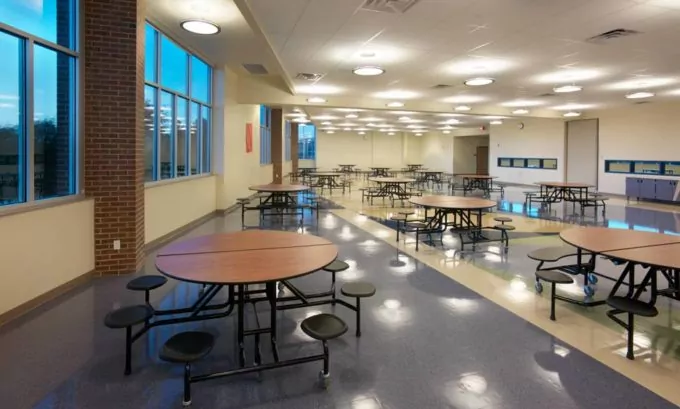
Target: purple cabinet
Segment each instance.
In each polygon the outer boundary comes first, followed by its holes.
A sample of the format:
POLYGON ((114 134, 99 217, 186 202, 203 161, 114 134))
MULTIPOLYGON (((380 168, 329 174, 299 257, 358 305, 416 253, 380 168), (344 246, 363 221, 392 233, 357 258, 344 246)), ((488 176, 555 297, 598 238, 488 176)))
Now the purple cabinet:
POLYGON ((628 198, 632 197, 638 199, 640 198, 640 190, 641 178, 627 177, 626 180, 626 185, 625 194, 628 198))
POLYGON ((665 180, 657 179, 656 182, 656 199, 663 201, 674 201, 676 185, 677 185, 677 181, 671 180, 665 180))
POLYGON ((656 180, 649 178, 641 178, 640 187, 640 198, 653 200, 656 199, 656 180))
POLYGON ((651 200, 656 200, 668 202, 680 202, 680 197, 676 198, 676 192, 678 188, 678 180, 674 179, 656 179, 650 178, 628 177, 626 180, 626 188, 625 193, 628 198, 634 197, 632 198, 651 200))

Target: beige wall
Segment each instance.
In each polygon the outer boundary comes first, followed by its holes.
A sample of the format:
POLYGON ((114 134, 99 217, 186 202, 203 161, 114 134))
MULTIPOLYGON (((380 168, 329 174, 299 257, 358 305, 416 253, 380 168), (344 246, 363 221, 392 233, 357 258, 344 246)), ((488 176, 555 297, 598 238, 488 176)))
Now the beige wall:
POLYGON ((565 149, 565 122, 561 119, 525 118, 521 120, 507 120, 501 125, 492 125, 490 131, 489 156, 489 175, 498 177, 498 181, 530 185, 540 181, 564 181, 565 149), (498 157, 521 158, 555 158, 559 161, 557 170, 530 169, 516 168, 501 168, 496 165, 498 157), (523 130, 518 127, 520 122, 524 123, 523 130))
MULTIPOLYGON (((396 132, 394 136, 379 132, 368 132, 364 135, 360 135, 356 132, 337 132, 333 134, 317 131, 317 149, 316 166, 325 170, 337 168, 339 164, 353 164, 362 169, 367 169, 371 166, 385 166, 397 169, 405 167, 406 163, 418 163, 422 161, 420 140, 412 134, 396 132)), ((305 161, 301 161, 300 166, 304 166, 305 161)))
MULTIPOLYGON (((650 104, 635 105, 622 109, 594 113, 591 117, 599 117, 598 189, 604 193, 625 194, 625 178, 632 175, 604 173, 604 160, 649 160, 676 161, 680 160, 680 138, 678 137, 680 130, 680 104, 670 104, 648 103, 650 104)), ((665 178, 660 176, 653 176, 657 178, 665 178)))
POLYGON ((3 281, 0 287, 0 314, 8 311, 70 281, 94 270, 94 201, 89 199, 76 202, 12 215, 0 217, 0 258, 2 262, 2 275, 3 281))
POLYGON ((463 173, 474 174, 477 170, 477 147, 484 146, 489 146, 489 135, 476 135, 472 136, 468 136, 454 137, 453 154, 453 173, 463 173))
POLYGON ((175 181, 168 183, 160 183, 146 187, 145 192, 145 242, 149 243, 206 215, 215 211, 216 207, 216 176, 205 176, 182 181, 175 181))

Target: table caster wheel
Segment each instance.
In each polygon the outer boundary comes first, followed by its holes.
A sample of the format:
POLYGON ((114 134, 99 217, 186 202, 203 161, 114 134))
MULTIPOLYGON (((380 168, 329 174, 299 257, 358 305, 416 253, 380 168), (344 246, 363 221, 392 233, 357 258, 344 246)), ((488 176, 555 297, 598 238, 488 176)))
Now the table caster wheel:
POLYGON ((535 289, 538 294, 541 294, 543 291, 543 286, 541 282, 537 281, 536 283, 535 281, 535 289))
POLYGON ((285 287, 284 288, 284 284, 283 282, 279 282, 278 285, 278 289, 279 291, 283 291, 285 287))
POLYGON ((318 378, 319 386, 323 389, 328 389, 330 385, 330 373, 326 374, 322 371, 320 371, 319 374, 319 380, 318 378))
POLYGON ((588 282, 591 284, 597 284, 598 282, 598 277, 594 274, 590 273, 592 274, 588 274, 588 282))
POLYGON ((595 294, 595 290, 589 285, 588 285, 584 287, 584 292, 587 297, 591 297, 595 294))

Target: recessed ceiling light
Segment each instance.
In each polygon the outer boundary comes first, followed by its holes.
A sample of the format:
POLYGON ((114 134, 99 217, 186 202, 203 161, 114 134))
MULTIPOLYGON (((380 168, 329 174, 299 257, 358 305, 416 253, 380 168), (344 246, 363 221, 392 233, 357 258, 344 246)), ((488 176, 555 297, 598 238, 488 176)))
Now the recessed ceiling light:
POLYGON ((445 134, 449 134, 452 132, 448 130, 446 130, 442 132, 445 134))
POLYGON ((445 121, 438 122, 438 124, 448 125, 449 124, 457 124, 461 123, 461 121, 457 119, 453 118, 445 121))
POLYGON ((332 125, 332 122, 326 121, 324 122, 322 122, 321 125, 327 125, 325 126, 332 125))
POLYGON ((494 125, 500 125, 504 123, 500 120, 493 120, 489 122, 491 123, 489 124, 494 125))
POLYGON ((203 20, 186 20, 180 24, 183 29, 190 32, 195 34, 206 35, 211 35, 216 34, 220 32, 220 27, 217 25, 211 22, 203 20))
POLYGON ((360 118, 359 121, 372 122, 380 121, 384 121, 384 119, 383 118, 375 117, 363 117, 365 118, 360 118))
POLYGON ((363 131, 358 132, 359 135, 365 135, 365 132, 363 131))
POLYGON ((543 105, 544 104, 542 101, 534 100, 522 100, 520 99, 516 100, 508 101, 500 105, 507 107, 527 107, 543 105))
POLYGON ((316 95, 324 95, 337 94, 342 92, 342 88, 330 85, 315 84, 311 85, 303 85, 294 87, 297 94, 316 95))
POLYGON ((553 90, 556 93, 567 93, 578 92, 582 91, 583 87, 582 86, 572 85, 563 85, 565 86, 554 87, 553 90))
POLYGON ((326 103, 327 101, 326 99, 319 97, 312 97, 307 99, 307 102, 312 103, 326 103))
POLYGON ((414 135, 418 136, 422 136, 422 133, 417 133, 414 135))
POLYGON ((355 75, 364 76, 375 76, 383 74, 385 71, 383 68, 375 66, 363 66, 361 67, 357 67, 352 70, 352 71, 355 75))
POLYGON ((463 117, 467 116, 463 114, 447 113, 439 113, 441 114, 437 114, 437 116, 446 117, 463 117))
POLYGON ((468 106, 464 105, 461 105, 454 108, 456 109, 454 110, 459 111, 469 111, 472 109, 468 106))
POLYGON ((346 131, 351 131, 351 128, 347 127, 342 130, 346 131))
POLYGON ((363 111, 362 109, 350 108, 335 108, 335 110, 342 112, 358 112, 363 111))
POLYGON ((491 78, 479 77, 478 78, 474 78, 464 81, 464 84, 468 86, 483 86, 491 84, 495 82, 495 80, 491 78))
POLYGON ((388 135, 395 135, 395 133, 393 132, 388 132, 388 135))
POLYGON ((352 119, 358 118, 358 115, 356 114, 351 113, 351 114, 346 115, 345 118, 352 119))
POLYGON ((407 128, 412 129, 422 129, 427 128, 427 126, 421 125, 410 124, 412 125, 408 125, 407 128))
POLYGON ((404 103, 396 101, 392 102, 389 103, 385 105, 388 107, 403 107, 404 105, 404 103))
POLYGON ((376 98, 385 99, 391 99, 395 100, 415 98, 419 96, 419 93, 411 91, 405 90, 400 90, 396 89, 398 90, 394 90, 379 92, 372 95, 376 98))
POLYGON ((325 133, 329 134, 333 134, 336 132, 334 131, 330 130, 325 133))
POLYGON ((641 91, 643 92, 638 92, 627 94, 625 97, 629 99, 640 99, 653 97, 656 95, 655 94, 651 92, 641 91))
POLYGON ((374 52, 363 52, 359 54, 360 57, 365 58, 371 58, 376 56, 376 53, 374 52))
POLYGON ((591 108, 594 106, 591 104, 585 104, 571 103, 567 103, 569 104, 560 105, 552 107, 552 109, 558 110, 569 111, 582 110, 591 108))
POLYGON ((317 120, 330 120, 339 119, 335 116, 329 115, 319 115, 315 116, 312 116, 312 119, 317 120))
POLYGON ((577 117, 581 116, 581 114, 580 112, 572 111, 570 112, 568 112, 562 115, 565 117, 577 117))
POLYGON ((415 115, 419 114, 419 112, 411 111, 390 111, 387 113, 395 115, 415 115))
POLYGON ((511 112, 514 114, 520 115, 524 114, 528 114, 529 112, 528 110, 524 109, 518 109, 511 112))
POLYGON ((458 96, 449 97, 442 99, 441 102, 447 103, 460 104, 465 104, 483 102, 486 98, 481 96, 475 95, 456 95, 458 96))
POLYGON ((398 118, 399 121, 410 121, 411 119, 412 118, 405 116, 403 116, 398 118))

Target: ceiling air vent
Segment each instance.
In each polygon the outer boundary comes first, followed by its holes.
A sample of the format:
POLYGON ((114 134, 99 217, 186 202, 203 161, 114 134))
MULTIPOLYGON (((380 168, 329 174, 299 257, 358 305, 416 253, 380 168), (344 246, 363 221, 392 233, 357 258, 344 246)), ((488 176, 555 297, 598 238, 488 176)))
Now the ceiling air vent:
POLYGON ((598 44, 606 42, 610 40, 618 39, 624 37, 639 34, 640 32, 633 30, 624 29, 618 28, 620 29, 614 29, 586 39, 586 42, 598 44))
POLYGON ((409 9, 421 0, 366 0, 360 9, 362 10, 387 13, 400 14, 405 12, 409 9))
POLYGON ((297 79, 309 81, 317 81, 321 79, 324 75, 325 74, 313 73, 298 73, 295 78, 297 79))
POLYGON ((439 84, 432 86, 432 89, 445 89, 453 87, 451 86, 453 85, 443 84, 439 84))
POLYGON ((243 64, 244 69, 248 72, 253 75, 264 75, 269 74, 267 70, 263 65, 259 64, 243 64))

